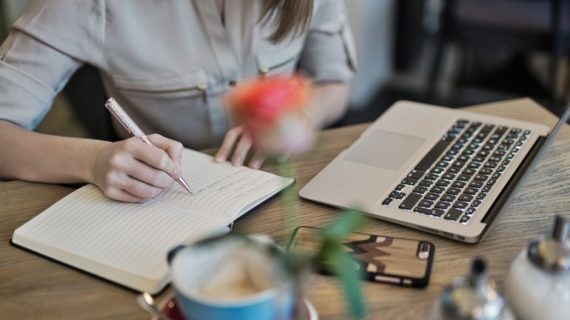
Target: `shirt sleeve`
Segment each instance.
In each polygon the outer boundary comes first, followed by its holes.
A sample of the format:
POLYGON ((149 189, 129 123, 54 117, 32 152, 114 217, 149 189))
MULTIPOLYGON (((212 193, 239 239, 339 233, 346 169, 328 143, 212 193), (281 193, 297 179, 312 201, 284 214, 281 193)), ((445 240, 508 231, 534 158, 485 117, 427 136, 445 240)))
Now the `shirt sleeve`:
POLYGON ((78 3, 86 7, 99 5, 99 1, 72 1, 60 0, 42 1, 32 1, 26 13, 16 21, 10 34, 0 48, 0 119, 9 121, 27 129, 34 129, 49 110, 57 93, 63 88, 73 73, 85 62, 100 64, 101 37, 100 26, 95 28, 93 19, 98 14, 84 15, 80 23, 75 17, 87 13, 76 10, 79 6, 72 3, 78 3))
POLYGON ((299 69, 309 75, 316 82, 347 81, 351 79, 356 71, 357 65, 355 46, 351 29, 347 19, 347 15, 346 8, 342 0, 326 0, 322 1, 316 1, 315 9, 313 15, 299 62, 299 69))

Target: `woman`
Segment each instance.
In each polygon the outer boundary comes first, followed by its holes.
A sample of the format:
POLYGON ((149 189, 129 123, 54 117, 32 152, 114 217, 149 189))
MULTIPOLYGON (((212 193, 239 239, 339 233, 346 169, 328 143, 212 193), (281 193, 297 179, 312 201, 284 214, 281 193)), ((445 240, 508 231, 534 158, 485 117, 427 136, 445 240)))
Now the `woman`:
MULTIPOLYGON (((26 13, 15 23, 13 30, 0 49, 0 177, 52 183, 94 182, 109 198, 131 202, 142 202, 157 195, 181 175, 180 168, 182 145, 196 149, 221 145, 215 159, 221 161, 229 160, 240 166, 252 148, 250 138, 242 134, 242 128, 231 120, 221 103, 222 94, 242 79, 265 74, 304 72, 314 81, 315 97, 307 117, 316 128, 336 120, 345 110, 349 90, 347 82, 353 74, 355 66, 353 45, 342 0, 182 0, 160 1, 150 0, 92 1, 38 0, 32 2, 26 13), (30 132, 48 111, 54 98, 75 71, 85 62, 99 68, 108 95, 114 97, 146 132, 157 132, 171 139, 155 134, 149 136, 156 147, 148 146, 137 139, 131 138, 115 123, 115 128, 125 140, 113 143, 104 141, 53 136, 30 132)), ((254 153, 248 165, 258 169, 263 161, 262 155, 254 153)))

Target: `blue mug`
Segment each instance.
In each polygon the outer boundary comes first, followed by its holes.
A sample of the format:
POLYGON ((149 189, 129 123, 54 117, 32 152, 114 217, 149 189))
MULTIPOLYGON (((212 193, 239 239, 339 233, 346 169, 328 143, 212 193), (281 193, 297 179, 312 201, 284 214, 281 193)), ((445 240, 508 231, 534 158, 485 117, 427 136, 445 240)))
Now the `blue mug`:
POLYGON ((272 243, 260 238, 229 235, 203 241, 190 246, 180 246, 170 251, 168 259, 171 266, 171 276, 177 304, 187 320, 217 320, 240 319, 263 320, 288 320, 292 318, 294 302, 294 289, 283 262, 283 252, 272 243))

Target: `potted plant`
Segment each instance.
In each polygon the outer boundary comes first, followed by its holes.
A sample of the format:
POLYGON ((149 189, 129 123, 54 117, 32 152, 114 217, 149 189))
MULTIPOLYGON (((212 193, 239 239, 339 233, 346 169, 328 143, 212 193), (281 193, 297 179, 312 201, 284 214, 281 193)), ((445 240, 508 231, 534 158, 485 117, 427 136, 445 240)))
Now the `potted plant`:
MULTIPOLYGON (((318 233, 318 246, 313 252, 284 251, 262 237, 254 237, 235 233, 210 237, 195 244, 182 255, 176 254, 173 260, 173 280, 178 302, 188 318, 228 319, 233 318, 264 319, 289 319, 292 311, 302 309, 304 302, 304 285, 311 270, 324 268, 330 273, 337 276, 344 290, 351 317, 358 319, 364 318, 366 313, 360 285, 360 276, 352 260, 345 252, 343 240, 347 234, 359 228, 364 222, 364 216, 355 211, 346 211, 318 233), (185 270, 192 270, 193 277, 187 278, 185 270), (191 285, 184 288, 183 282, 191 285)), ((276 76, 249 80, 239 85, 229 93, 226 100, 229 110, 244 127, 244 133, 250 136, 256 149, 277 160, 280 173, 286 176, 293 175, 288 159, 310 149, 313 138, 304 110, 312 97, 309 82, 300 76, 276 76)), ((297 211, 296 206, 287 206, 283 211, 287 230, 292 231, 297 211)), ((283 191, 289 203, 297 203, 292 188, 283 191)))

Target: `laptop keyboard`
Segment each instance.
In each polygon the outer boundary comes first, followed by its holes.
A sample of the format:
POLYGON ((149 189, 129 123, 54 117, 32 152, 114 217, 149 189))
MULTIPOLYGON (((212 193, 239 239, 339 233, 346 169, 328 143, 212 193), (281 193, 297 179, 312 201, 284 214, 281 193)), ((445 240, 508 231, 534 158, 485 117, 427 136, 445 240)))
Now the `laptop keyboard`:
POLYGON ((467 224, 476 212, 488 194, 493 191, 496 183, 526 141, 531 131, 460 119, 447 132, 402 181, 389 194, 381 203, 385 206, 396 206, 400 209, 460 223, 467 224))

